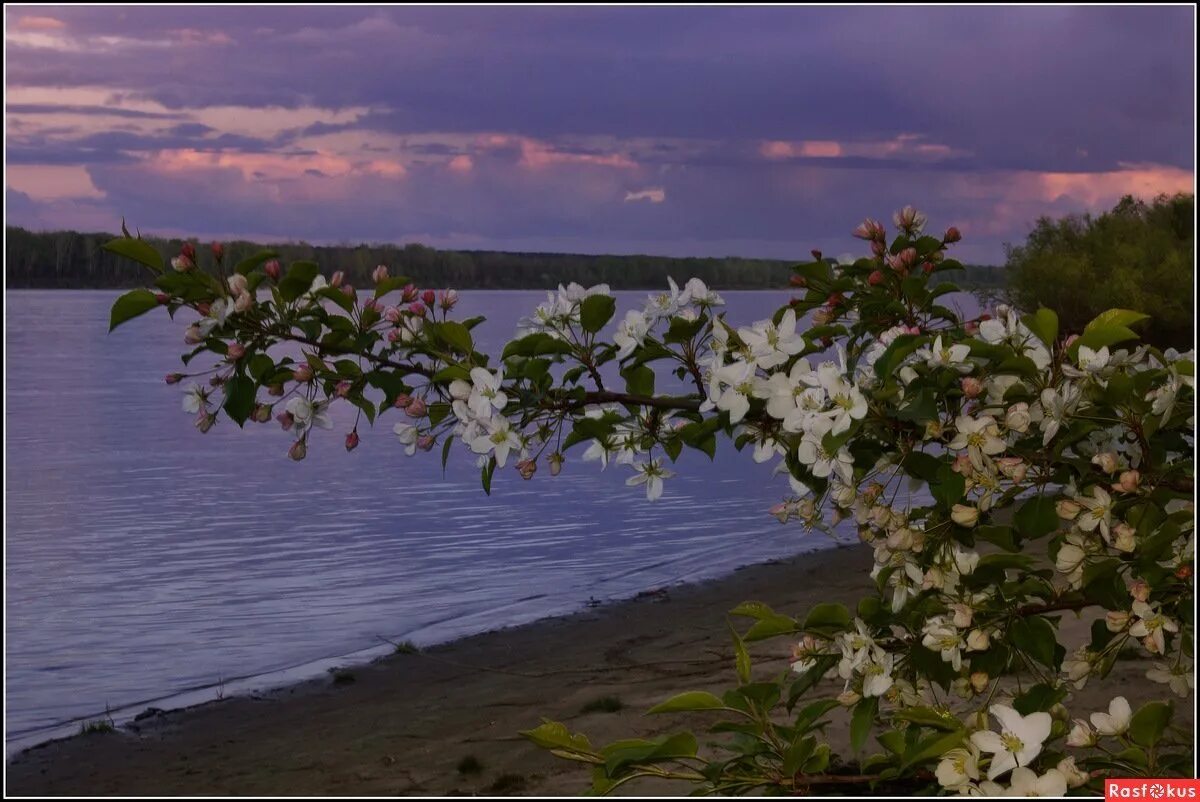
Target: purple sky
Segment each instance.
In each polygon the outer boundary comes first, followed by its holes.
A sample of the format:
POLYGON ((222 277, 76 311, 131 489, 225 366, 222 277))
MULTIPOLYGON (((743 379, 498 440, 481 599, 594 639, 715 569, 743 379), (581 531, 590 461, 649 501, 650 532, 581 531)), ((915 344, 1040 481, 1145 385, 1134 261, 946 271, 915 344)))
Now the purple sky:
POLYGON ((420 242, 445 247, 683 255, 799 257, 815 246, 833 255, 855 247, 848 233, 865 215, 883 218, 907 202, 927 211, 934 228, 957 224, 967 237, 957 254, 972 261, 1002 261, 1002 242, 1022 240, 1036 217, 1105 208, 1123 194, 1191 191, 1194 180, 1193 7, 861 8, 70 8, 6 7, 7 223, 36 228, 116 229, 122 216, 145 233, 280 240, 420 242))

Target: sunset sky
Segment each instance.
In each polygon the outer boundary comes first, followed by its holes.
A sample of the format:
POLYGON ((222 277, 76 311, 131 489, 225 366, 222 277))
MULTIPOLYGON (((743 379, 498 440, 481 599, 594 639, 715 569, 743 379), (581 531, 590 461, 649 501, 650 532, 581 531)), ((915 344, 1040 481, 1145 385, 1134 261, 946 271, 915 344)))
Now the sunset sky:
POLYGON ((833 255, 855 247, 848 233, 865 216, 884 218, 906 202, 928 211, 932 226, 958 225, 966 238, 958 254, 973 261, 1000 262, 1005 241, 1020 241, 1039 216, 1103 209, 1124 194, 1192 191, 1194 179, 1193 8, 408 8, 296 7, 160 8, 17 6, 6 7, 7 223, 34 228, 116 229, 122 217, 145 233, 270 240, 422 242, 439 247, 674 255, 799 257, 815 246, 833 255))

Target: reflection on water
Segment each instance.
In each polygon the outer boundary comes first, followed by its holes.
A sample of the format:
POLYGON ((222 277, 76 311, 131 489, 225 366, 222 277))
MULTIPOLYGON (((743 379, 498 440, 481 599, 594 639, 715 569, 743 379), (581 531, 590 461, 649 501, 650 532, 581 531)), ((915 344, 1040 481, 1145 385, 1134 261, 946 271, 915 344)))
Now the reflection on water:
MULTIPOLYGON (((719 574, 739 565, 830 544, 829 538, 780 525, 764 511, 786 491, 786 482, 744 455, 720 461, 720 473, 698 452, 686 452, 661 501, 652 504, 624 484, 630 469, 578 463, 578 449, 558 477, 523 482, 512 469, 497 473, 491 498, 483 494, 472 459, 456 450, 443 479, 437 453, 407 458, 395 442, 388 417, 350 455, 341 446, 352 415, 341 409, 335 432, 318 432, 304 463, 286 459, 289 436, 272 423, 239 430, 224 421, 206 436, 198 434, 161 375, 178 368, 183 326, 157 313, 105 335, 112 292, 15 291, 7 293, 7 726, 10 739, 61 721, 237 676, 260 673, 361 649, 383 638, 429 643, 579 608, 591 598, 620 598, 669 582, 719 574)), ((462 292, 461 315, 486 314, 492 319, 475 331, 481 349, 494 353, 544 293, 462 292)), ((730 320, 749 323, 783 301, 782 293, 728 293, 730 320)), ((621 310, 641 302, 642 293, 619 293, 621 310)))

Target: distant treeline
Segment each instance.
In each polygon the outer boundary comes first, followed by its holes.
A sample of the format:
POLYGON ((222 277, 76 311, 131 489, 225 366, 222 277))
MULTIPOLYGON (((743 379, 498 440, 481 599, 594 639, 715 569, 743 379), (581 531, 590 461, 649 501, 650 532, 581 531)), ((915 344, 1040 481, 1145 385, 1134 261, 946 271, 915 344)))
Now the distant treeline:
MULTIPOLYGON (((383 264, 421 286, 504 289, 541 289, 572 281, 587 285, 606 283, 616 289, 644 289, 664 286, 668 275, 680 282, 694 276, 719 289, 756 289, 786 287, 793 261, 737 258, 680 258, 638 255, 607 255, 439 250, 420 245, 356 245, 314 246, 306 243, 262 244, 239 241, 224 243, 228 261, 232 264, 267 247, 278 252, 281 261, 308 260, 318 262, 326 275, 336 270, 345 271, 349 283, 365 286, 374 267, 383 264)), ((115 235, 107 233, 33 232, 17 227, 7 227, 5 268, 8 288, 117 288, 143 285, 147 277, 132 263, 104 251, 100 246, 115 235)), ((965 288, 995 288, 1004 285, 1002 267, 972 267, 955 279, 965 288)), ((178 253, 182 240, 146 239, 168 257, 178 253)), ((202 265, 207 263, 207 248, 197 246, 202 265)))

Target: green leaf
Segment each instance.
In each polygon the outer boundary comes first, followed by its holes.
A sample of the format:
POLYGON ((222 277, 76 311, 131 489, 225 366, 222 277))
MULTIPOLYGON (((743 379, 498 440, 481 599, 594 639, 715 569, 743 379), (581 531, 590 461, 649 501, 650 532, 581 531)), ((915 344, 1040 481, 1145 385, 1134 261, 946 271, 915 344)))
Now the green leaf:
POLYGON ((744 684, 749 682, 751 678, 751 661, 742 639, 731 625, 729 629, 734 642, 736 669, 740 682, 744 684))
POLYGON ((865 744, 877 712, 879 703, 879 697, 867 697, 860 700, 855 706, 851 718, 850 734, 852 751, 856 754, 860 752, 865 744))
POLYGON ((1040 663, 1057 670, 1056 657, 1057 634, 1053 625, 1041 616, 1030 616, 1015 620, 1009 629, 1009 638, 1012 644, 1040 663))
POLYGON ((580 315, 581 325, 584 330, 593 334, 599 332, 614 315, 616 307, 616 301, 614 297, 607 295, 591 295, 584 299, 580 308, 580 315))
POLYGON ((162 273, 164 268, 162 257, 154 248, 143 240, 126 237, 112 239, 102 246, 104 250, 129 259, 150 268, 154 273, 162 273))
POLYGON ((1052 349, 1058 336, 1059 320, 1057 315, 1053 310, 1043 307, 1038 309, 1036 313, 1022 317, 1022 321, 1047 347, 1052 349))
POLYGON ((1127 326, 1149 318, 1148 314, 1126 309, 1114 308, 1101 313, 1084 327, 1084 333, 1092 329, 1110 325, 1127 326))
POLYGON ((319 264, 309 261, 299 261, 292 264, 287 273, 278 283, 278 290, 283 299, 289 303, 296 300, 309 291, 315 278, 319 273, 319 264))
POLYGON ((242 376, 234 376, 225 383, 225 399, 223 407, 227 415, 241 427, 254 409, 256 393, 256 385, 253 379, 242 376))
POLYGON ((520 731, 519 734, 531 741, 538 746, 544 748, 593 753, 590 743, 584 734, 571 735, 564 724, 544 719, 544 723, 533 730, 520 731))
POLYGON ((961 721, 949 711, 939 710, 929 707, 912 707, 898 710, 893 714, 893 718, 945 731, 961 731, 963 727, 961 721))
POLYGON ((1134 715, 1131 721, 1129 731, 1130 738, 1137 744, 1146 747, 1152 747, 1158 743, 1170 722, 1173 714, 1173 708, 1169 703, 1154 701, 1143 705, 1134 715))
POLYGON ((962 499, 966 489, 965 477, 953 470, 950 465, 943 464, 938 468, 937 482, 930 485, 931 495, 946 508, 951 508, 962 499))
POLYGON ((1059 521, 1056 511, 1054 497, 1047 495, 1038 495, 1027 500, 1013 516, 1013 522, 1018 532, 1025 538, 1036 539, 1055 531, 1059 528, 1059 521))
POLYGON ((237 274, 246 275, 269 260, 278 257, 278 252, 271 250, 264 250, 239 262, 234 269, 237 274))
POLYGON ((1023 715, 1029 715, 1034 712, 1047 712, 1056 704, 1066 697, 1068 690, 1065 686, 1059 687, 1044 683, 1038 683, 1013 700, 1013 708, 1023 715))
POLYGON ((788 616, 778 615, 758 620, 746 633, 744 637, 745 641, 756 641, 791 633, 796 632, 796 621, 788 616))
POLYGON ((145 289, 136 289, 122 295, 113 304, 110 315, 110 332, 120 325, 151 310, 159 305, 155 294, 145 289))
POLYGON ((727 706, 721 699, 709 692, 697 691, 692 691, 679 694, 664 702, 657 705, 649 710, 648 714, 710 710, 724 710, 727 706))
POLYGON ((960 745, 965 737, 965 732, 960 730, 945 734, 936 734, 916 743, 909 752, 905 754, 901 769, 903 770, 932 758, 939 758, 948 751, 960 745))
POLYGON ((849 627, 852 619, 849 610, 845 605, 838 603, 820 603, 813 607, 805 618, 803 629, 810 629, 829 628, 841 630, 849 627))
POLYGON ((655 387, 655 373, 649 366, 643 364, 639 365, 632 365, 622 370, 621 375, 626 381, 626 389, 628 393, 636 395, 653 396, 655 387))
POLYGON ((455 321, 446 321, 441 323, 429 323, 425 325, 426 330, 431 330, 439 338, 464 354, 471 354, 473 350, 473 342, 470 332, 462 323, 455 321))
POLYGON ((812 688, 836 665, 840 662, 840 655, 822 655, 814 659, 814 665, 806 671, 796 680, 792 684, 789 690, 787 705, 789 711, 793 708, 799 698, 812 688))

